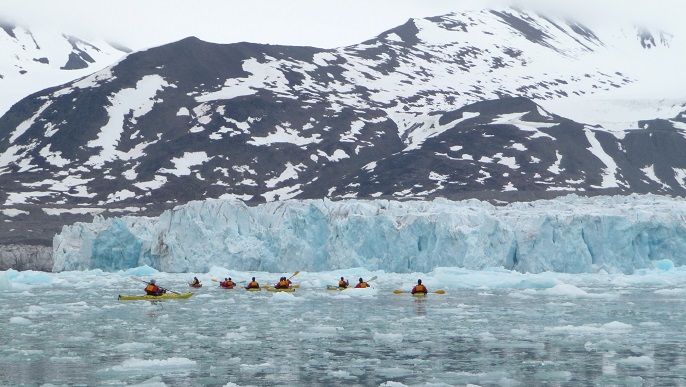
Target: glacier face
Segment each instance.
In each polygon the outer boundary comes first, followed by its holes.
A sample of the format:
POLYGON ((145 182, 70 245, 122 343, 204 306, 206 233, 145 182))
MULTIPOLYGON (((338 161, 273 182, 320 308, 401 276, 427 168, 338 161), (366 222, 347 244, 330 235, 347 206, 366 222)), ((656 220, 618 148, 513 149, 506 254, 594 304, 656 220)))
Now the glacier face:
POLYGON ((493 267, 535 273, 547 271, 578 273, 601 271, 631 273, 636 269, 652 267, 654 261, 669 259, 677 265, 686 264, 686 203, 681 199, 650 195, 581 197, 570 195, 556 199, 496 206, 476 200, 452 201, 441 199, 430 201, 347 200, 343 201, 315 200, 292 200, 267 203, 252 208, 236 200, 212 200, 192 202, 165 212, 157 218, 130 217, 112 218, 96 217, 92 223, 77 223, 63 228, 53 241, 54 271, 97 269, 112 271, 147 265, 166 272, 207 272, 214 266, 246 271, 286 272, 295 270, 324 271, 358 267, 397 273, 428 272, 438 267, 460 267, 476 270, 493 267))

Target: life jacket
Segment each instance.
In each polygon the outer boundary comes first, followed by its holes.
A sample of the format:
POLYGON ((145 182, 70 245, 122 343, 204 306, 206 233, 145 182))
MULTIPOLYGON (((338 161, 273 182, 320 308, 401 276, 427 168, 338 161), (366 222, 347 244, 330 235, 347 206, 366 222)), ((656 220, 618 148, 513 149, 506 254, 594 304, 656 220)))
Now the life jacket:
POLYGON ((236 284, 232 281, 222 281, 220 284, 221 287, 234 287, 235 285, 236 284))
POLYGON ((151 284, 150 284, 144 289, 148 295, 159 295, 160 291, 158 286, 151 284))
POLYGON ((339 280, 339 284, 338 286, 342 288, 346 288, 348 286, 348 282, 346 281, 341 280, 340 282, 339 280))
POLYGON ((253 281, 249 283, 246 288, 250 289, 251 288, 259 288, 259 286, 258 282, 254 281, 253 281))
POLYGON ((199 280, 194 278, 192 285, 198 285, 200 284, 199 280))
POLYGON ((411 293, 413 294, 416 293, 428 293, 428 292, 427 288, 423 285, 418 284, 413 288, 411 293))
POLYGON ((279 288, 281 289, 290 287, 289 286, 289 281, 287 280, 281 280, 283 281, 279 281, 279 282, 275 287, 275 288, 279 288))
POLYGON ((365 282, 361 282, 363 283, 358 283, 356 286, 356 288, 367 288, 368 286, 369 285, 365 282))

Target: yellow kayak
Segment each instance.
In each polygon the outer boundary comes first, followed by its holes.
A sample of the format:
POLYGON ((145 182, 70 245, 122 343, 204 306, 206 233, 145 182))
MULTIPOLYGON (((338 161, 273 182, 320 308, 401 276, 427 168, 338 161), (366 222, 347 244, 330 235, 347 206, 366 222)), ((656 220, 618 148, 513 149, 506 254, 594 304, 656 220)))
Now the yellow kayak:
POLYGON ((159 296, 145 295, 119 295, 118 300, 155 300, 178 299, 186 299, 190 297, 195 293, 189 292, 187 293, 182 293, 178 294, 172 293, 166 293, 159 296))
POLYGON ((350 287, 347 288, 335 286, 329 285, 327 286, 327 290, 337 290, 341 291, 350 288, 350 287))
POLYGON ((245 290, 252 292, 261 291, 261 288, 250 288, 245 290))

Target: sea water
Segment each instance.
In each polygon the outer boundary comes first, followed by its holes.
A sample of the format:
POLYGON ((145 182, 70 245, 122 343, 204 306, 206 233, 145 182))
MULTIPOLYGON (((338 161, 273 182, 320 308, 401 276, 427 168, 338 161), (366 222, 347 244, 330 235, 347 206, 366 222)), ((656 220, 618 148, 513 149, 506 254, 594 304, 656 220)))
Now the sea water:
POLYGON ((3 278, 0 294, 0 385, 266 386, 271 385, 310 386, 427 386, 642 385, 686 385, 686 339, 684 335, 686 314, 686 269, 668 266, 631 275, 542 273, 534 275, 498 270, 471 271, 445 268, 428 273, 397 274, 351 269, 337 272, 299 273, 292 280, 300 286, 294 293, 248 292, 242 289, 224 290, 211 280, 227 277, 244 281, 255 275, 262 285, 273 285, 279 277, 294 273, 248 273, 214 268, 208 273, 176 274, 158 273, 150 268, 133 273, 177 292, 196 291, 189 300, 147 301, 117 301, 118 294, 142 294, 144 285, 129 272, 107 273, 98 271, 55 273, 0 271, 3 278), (326 291, 326 285, 336 284, 341 275, 352 281, 377 276, 370 289, 326 291), (416 299, 409 294, 394 294, 393 290, 409 290, 419 277, 433 291, 441 289, 447 292, 416 299), (205 284, 201 289, 190 289, 187 284, 195 275, 205 284))

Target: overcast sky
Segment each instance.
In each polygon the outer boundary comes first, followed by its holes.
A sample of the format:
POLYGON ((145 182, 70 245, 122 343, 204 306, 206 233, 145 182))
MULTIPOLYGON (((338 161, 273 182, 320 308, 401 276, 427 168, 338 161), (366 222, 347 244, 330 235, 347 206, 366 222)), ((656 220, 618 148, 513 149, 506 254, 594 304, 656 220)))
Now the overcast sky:
MULTIPOLYGON (((405 22, 409 19, 440 15, 470 8, 501 5, 509 0, 239 0, 0 0, 0 19, 29 27, 44 26, 86 37, 103 37, 125 45, 135 50, 163 44, 190 36, 196 36, 204 40, 221 43, 244 41, 263 43, 312 46, 329 48, 358 43, 405 22)), ((682 18, 686 11, 686 0, 514 0, 525 7, 565 14, 593 23, 601 23, 625 19, 660 25, 669 31, 684 30, 682 18)))

